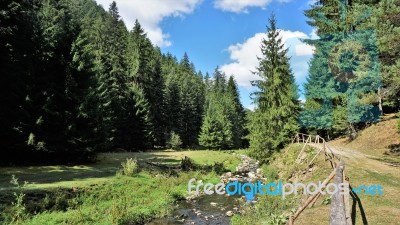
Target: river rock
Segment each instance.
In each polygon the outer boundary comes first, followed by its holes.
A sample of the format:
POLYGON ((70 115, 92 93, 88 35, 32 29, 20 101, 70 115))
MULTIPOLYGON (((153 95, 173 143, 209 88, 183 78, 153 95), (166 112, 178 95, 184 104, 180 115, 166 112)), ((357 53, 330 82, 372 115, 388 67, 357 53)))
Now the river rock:
POLYGON ((256 179, 257 177, 255 173, 253 172, 248 172, 248 178, 252 179, 256 179))
POLYGON ((231 211, 227 211, 226 214, 226 216, 230 217, 234 215, 235 214, 231 211))
POLYGON ((228 181, 234 181, 232 182, 237 181, 238 181, 238 178, 229 178, 228 181))
POLYGON ((217 203, 213 202, 211 202, 210 205, 213 206, 217 206, 217 203))

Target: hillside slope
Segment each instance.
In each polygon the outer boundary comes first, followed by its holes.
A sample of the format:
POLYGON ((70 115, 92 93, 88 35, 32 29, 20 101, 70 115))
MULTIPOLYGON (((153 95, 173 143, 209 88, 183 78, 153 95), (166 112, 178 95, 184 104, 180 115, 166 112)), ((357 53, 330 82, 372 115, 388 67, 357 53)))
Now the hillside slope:
MULTIPOLYGON (((380 184, 384 188, 383 195, 368 195, 364 193, 359 194, 359 196, 368 224, 390 224, 399 225, 398 216, 400 212, 400 174, 400 167, 398 167, 400 160, 400 156, 393 150, 400 144, 400 136, 396 128, 397 120, 392 116, 386 117, 383 121, 373 125, 360 132, 357 138, 350 142, 345 138, 341 138, 327 143, 337 155, 346 162, 346 173, 352 186, 358 187, 362 185, 375 185, 380 184)), ((295 224, 301 224, 308 225, 329 224, 329 213, 330 205, 323 205, 321 198, 314 207, 303 212, 295 224)), ((365 224, 361 216, 360 210, 360 206, 352 205, 356 210, 355 224, 365 224)), ((349 201, 353 205, 352 200, 349 201)))

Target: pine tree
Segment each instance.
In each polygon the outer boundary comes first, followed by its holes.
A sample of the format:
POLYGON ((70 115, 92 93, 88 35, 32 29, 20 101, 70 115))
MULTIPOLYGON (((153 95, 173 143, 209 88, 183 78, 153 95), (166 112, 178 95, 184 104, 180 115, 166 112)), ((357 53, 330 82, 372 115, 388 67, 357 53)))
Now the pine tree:
POLYGON ((204 101, 204 87, 202 79, 195 71, 194 65, 190 63, 188 55, 185 53, 180 63, 179 67, 179 71, 178 78, 180 82, 180 111, 181 119, 180 123, 178 127, 178 132, 183 142, 183 146, 187 146, 197 144, 198 137, 202 121, 204 101))
POLYGON ((285 144, 297 130, 297 123, 296 118, 298 106, 298 101, 296 97, 294 89, 297 86, 293 83, 294 79, 289 64, 289 59, 287 56, 287 49, 285 49, 280 36, 279 31, 276 27, 276 20, 273 14, 269 20, 269 25, 267 28, 267 38, 262 40, 261 48, 263 55, 259 60, 259 65, 255 73, 262 79, 251 82, 258 90, 252 94, 254 103, 257 107, 255 112, 251 119, 249 127, 250 133, 249 137, 250 141, 250 146, 253 150, 254 154, 259 157, 268 157, 272 152, 277 150, 285 144))
POLYGON ((307 10, 306 15, 313 19, 313 24, 319 28, 320 40, 307 40, 306 42, 315 46, 316 51, 310 64, 309 75, 305 88, 307 101, 305 111, 301 113, 300 119, 302 127, 313 128, 325 134, 336 136, 347 133, 353 138, 356 134, 355 125, 363 123, 376 121, 380 111, 373 105, 378 104, 380 82, 378 60, 375 35, 367 30, 358 30, 370 15, 365 7, 359 7, 357 2, 321 1, 312 8, 318 12, 311 13, 307 10), (331 13, 336 9, 337 13, 331 13))
POLYGON ((164 82, 161 67, 161 53, 159 49, 155 49, 137 19, 133 29, 130 33, 129 42, 129 54, 128 59, 130 66, 130 74, 133 79, 143 90, 145 98, 148 100, 149 105, 152 145, 165 145, 165 124, 163 108, 159 106, 163 104, 163 86, 164 82))
POLYGON ((37 52, 37 19, 34 2, 30 1, 17 1, 8 0, 0 2, 0 7, 2 12, 0 15, 0 75, 0 82, 4 85, 0 90, 0 103, 2 107, 0 111, 0 131, 3 135, 1 144, 2 152, 0 159, 0 163, 8 163, 21 158, 16 156, 23 156, 32 150, 31 146, 27 145, 30 135, 33 131, 31 127, 31 123, 33 116, 29 110, 30 100, 28 93, 33 84, 29 83, 30 75, 34 70, 38 57, 37 52))
POLYGON ((236 148, 241 148, 243 145, 244 130, 245 120, 245 116, 244 109, 240 101, 239 91, 237 87, 237 85, 233 77, 234 76, 230 76, 228 80, 226 94, 229 101, 227 106, 230 107, 229 114, 229 118, 232 124, 232 130, 234 146, 236 148))
POLYGON ((205 115, 204 120, 199 137, 199 143, 209 149, 228 149, 233 147, 234 143, 232 129, 232 124, 227 115, 224 106, 225 106, 222 102, 221 95, 215 92, 213 92, 209 97, 210 99, 208 109, 205 115))

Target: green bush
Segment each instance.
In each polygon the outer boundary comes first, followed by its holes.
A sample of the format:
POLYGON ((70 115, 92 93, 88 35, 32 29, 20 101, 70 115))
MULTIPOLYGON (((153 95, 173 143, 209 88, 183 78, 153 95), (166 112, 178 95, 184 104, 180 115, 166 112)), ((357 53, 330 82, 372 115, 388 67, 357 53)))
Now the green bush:
POLYGON ((127 176, 131 176, 135 175, 138 171, 138 167, 137 160, 135 159, 129 158, 131 159, 126 159, 126 161, 121 163, 122 167, 122 174, 127 176))
POLYGON ((177 150, 181 148, 182 142, 180 136, 174 132, 171 132, 169 140, 167 142, 167 147, 171 149, 177 150))
POLYGON ((12 177, 10 183, 16 187, 17 191, 13 193, 14 198, 15 200, 11 203, 11 207, 7 208, 4 212, 3 211, 1 216, 0 221, 5 224, 22 224, 22 223, 28 216, 24 199, 25 198, 24 189, 26 185, 26 183, 22 185, 19 182, 15 175, 12 175, 12 177))
POLYGON ((275 167, 267 165, 268 164, 264 164, 262 167, 263 174, 265 178, 267 178, 268 181, 274 181, 278 179, 279 177, 277 169, 275 167))

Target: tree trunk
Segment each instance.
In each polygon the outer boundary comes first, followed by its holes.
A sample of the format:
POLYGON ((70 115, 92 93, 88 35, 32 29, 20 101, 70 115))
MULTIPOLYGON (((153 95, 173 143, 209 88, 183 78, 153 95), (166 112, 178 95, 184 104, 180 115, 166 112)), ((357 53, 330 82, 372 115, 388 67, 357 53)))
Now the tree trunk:
POLYGON ((379 106, 380 115, 383 115, 383 113, 382 100, 381 89, 379 86, 378 90, 377 95, 378 93, 378 108, 379 106))

